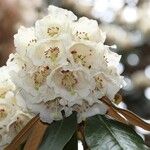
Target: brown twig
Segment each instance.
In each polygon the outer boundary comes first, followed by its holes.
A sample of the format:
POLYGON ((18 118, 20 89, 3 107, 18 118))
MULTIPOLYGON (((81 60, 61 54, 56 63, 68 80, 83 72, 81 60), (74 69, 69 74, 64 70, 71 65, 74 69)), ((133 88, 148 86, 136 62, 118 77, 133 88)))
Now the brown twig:
POLYGON ((48 126, 48 124, 44 123, 43 123, 39 120, 36 125, 31 135, 27 141, 24 147, 24 150, 30 150, 28 149, 33 150, 37 150, 43 138, 45 132, 48 126))
POLYGON ((150 131, 150 124, 144 121, 136 115, 130 111, 129 110, 119 109, 118 110, 132 125, 138 126, 148 131, 150 131))
POLYGON ((81 140, 83 145, 84 150, 89 150, 89 148, 86 142, 85 137, 85 122, 83 122, 78 125, 78 129, 77 134, 78 140, 81 140))
POLYGON ((128 124, 127 120, 120 115, 113 107, 109 107, 108 111, 107 112, 108 115, 112 117, 116 120, 122 123, 127 124, 128 124))
POLYGON ((120 114, 123 115, 126 119, 127 120, 126 123, 128 122, 133 125, 136 126, 138 126, 146 130, 150 131, 150 124, 144 121, 139 117, 133 113, 127 110, 116 107, 106 96, 100 99, 100 100, 108 106, 111 111, 110 114, 109 112, 109 116, 110 116, 116 119, 116 120, 120 120, 121 122, 122 117, 116 114, 120 114), (114 111, 115 111, 115 115, 114 116, 114 111), (113 113, 112 110, 113 110, 114 110, 113 113))
POLYGON ((27 123, 27 124, 19 133, 13 140, 5 149, 6 150, 16 150, 20 145, 21 144, 24 142, 25 142, 25 141, 28 137, 31 132, 31 130, 32 130, 34 125, 39 121, 39 116, 38 115, 36 116, 27 123))

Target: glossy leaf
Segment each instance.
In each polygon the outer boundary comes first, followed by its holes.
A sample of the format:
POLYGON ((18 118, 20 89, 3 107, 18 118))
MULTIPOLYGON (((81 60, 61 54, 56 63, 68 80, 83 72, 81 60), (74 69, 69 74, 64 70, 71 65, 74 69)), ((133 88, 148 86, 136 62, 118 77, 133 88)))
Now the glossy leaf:
POLYGON ((85 132, 85 138, 88 145, 91 150, 147 150, 149 149, 144 143, 143 139, 130 127, 126 125, 110 119, 108 119, 105 117, 100 115, 96 115, 96 116, 88 118, 86 123, 85 132))
POLYGON ((62 150, 64 147, 66 145, 73 135, 76 129, 77 123, 76 115, 74 112, 72 115, 67 118, 64 119, 60 121, 55 122, 51 124, 50 125, 47 129, 42 141, 42 142, 39 149, 42 150, 62 150))

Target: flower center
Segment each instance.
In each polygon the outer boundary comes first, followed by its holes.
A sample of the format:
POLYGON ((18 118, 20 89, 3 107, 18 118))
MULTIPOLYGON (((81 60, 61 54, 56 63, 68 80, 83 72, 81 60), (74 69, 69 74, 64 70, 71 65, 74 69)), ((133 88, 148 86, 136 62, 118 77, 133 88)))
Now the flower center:
POLYGON ((59 27, 49 27, 47 30, 48 35, 52 37, 58 34, 60 30, 59 27))
POLYGON ((68 70, 64 71, 65 70, 61 71, 63 75, 62 81, 62 85, 69 91, 72 92, 73 95, 74 91, 75 90, 73 90, 76 84, 77 84, 77 80, 74 75, 73 72, 72 72, 68 70))
POLYGON ((75 35, 78 39, 89 40, 89 36, 88 33, 85 32, 81 32, 77 31, 75 35))
POLYGON ((94 77, 96 84, 95 90, 99 90, 98 91, 102 89, 103 87, 103 82, 104 82, 102 78, 99 76, 95 76, 97 77, 94 77))
POLYGON ((3 118, 7 117, 7 114, 6 109, 3 105, 0 109, 0 120, 5 119, 3 118))
POLYGON ((81 65, 86 67, 90 69, 91 67, 91 65, 87 64, 87 62, 86 58, 87 60, 86 55, 78 54, 76 50, 72 50, 74 51, 71 51, 71 53, 73 57, 75 63, 81 63, 81 65))
POLYGON ((46 79, 50 72, 50 70, 48 66, 40 68, 39 69, 39 70, 34 73, 33 76, 35 86, 35 90, 36 88, 38 91, 39 87, 43 84, 44 81, 45 83, 46 79))
POLYGON ((46 58, 49 58, 54 62, 58 56, 59 52, 60 52, 58 47, 53 47, 55 48, 50 47, 49 49, 44 52, 46 58))
POLYGON ((4 98, 6 93, 7 89, 3 88, 0 88, 0 98, 4 98))

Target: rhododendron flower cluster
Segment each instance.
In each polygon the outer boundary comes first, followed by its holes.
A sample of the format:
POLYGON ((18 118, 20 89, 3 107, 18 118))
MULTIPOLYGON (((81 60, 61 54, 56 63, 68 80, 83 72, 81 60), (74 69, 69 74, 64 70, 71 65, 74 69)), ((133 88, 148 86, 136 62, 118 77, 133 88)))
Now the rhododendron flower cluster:
POLYGON ((12 140, 26 124, 34 115, 29 113, 26 107, 25 102, 19 93, 16 93, 15 90, 16 87, 15 86, 10 79, 10 75, 9 77, 8 72, 9 71, 7 67, 4 67, 0 68, 0 149, 2 149, 9 144, 12 140))
POLYGON ((53 6, 49 6, 48 11, 48 15, 36 22, 34 27, 29 28, 21 27, 18 32, 14 37, 14 43, 17 51, 15 54, 11 54, 9 59, 6 65, 11 69, 10 73, 11 77, 17 88, 18 93, 22 96, 29 111, 36 114, 40 114, 41 120, 50 124, 54 120, 60 120, 71 115, 73 111, 77 111, 78 123, 90 116, 97 114, 105 114, 108 108, 99 99, 105 96, 112 100, 117 92, 118 92, 123 85, 123 77, 118 72, 117 67, 119 63, 120 57, 119 55, 111 51, 109 46, 104 45, 105 37, 105 33, 102 32, 99 27, 97 21, 86 18, 87 17, 78 18, 70 11, 53 6))

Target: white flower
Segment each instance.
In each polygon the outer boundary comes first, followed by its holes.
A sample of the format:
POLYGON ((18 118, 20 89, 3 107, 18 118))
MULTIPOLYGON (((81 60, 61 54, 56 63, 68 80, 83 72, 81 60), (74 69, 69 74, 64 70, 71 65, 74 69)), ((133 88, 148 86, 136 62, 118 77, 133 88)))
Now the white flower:
POLYGON ((6 92, 13 91, 15 90, 15 86, 11 80, 9 74, 8 73, 9 71, 7 67, 4 67, 0 68, 0 98, 5 98, 5 95, 8 93, 6 92))
POLYGON ((0 128, 0 150, 2 150, 10 143, 7 138, 7 133, 6 128, 0 128))
MULTIPOLYGON (((49 6, 49 14, 42 19, 37 21, 34 27, 28 28, 21 27, 21 28, 15 36, 15 44, 17 52, 16 54, 11 54, 7 64, 12 81, 15 83, 14 95, 15 101, 15 108, 17 113, 21 107, 23 112, 27 112, 29 111, 35 114, 39 114, 42 121, 49 123, 55 120, 60 120, 72 114, 72 111, 77 111, 78 122, 80 122, 88 117, 98 114, 105 114, 108 109, 99 99, 106 95, 111 101, 124 84, 123 77, 118 73, 117 68, 121 57, 110 50, 110 46, 104 45, 105 35, 100 29, 96 21, 83 17, 78 20, 76 16, 71 12, 54 6, 49 6)), ((9 94, 4 94, 11 89, 10 87, 5 85, 0 92, 1 98, 6 97, 10 100, 9 94)), ((6 112, 10 109, 5 108, 6 112)))
POLYGON ((102 32, 99 27, 97 21, 91 19, 85 18, 87 17, 83 17, 81 18, 76 22, 73 23, 72 28, 72 33, 75 41, 81 41, 85 40, 90 41, 100 42, 104 43, 106 37, 105 33, 102 32))
POLYGON ((17 111, 15 115, 14 114, 13 119, 8 125, 7 123, 6 130, 7 136, 6 134, 7 143, 10 143, 13 139, 21 130, 22 129, 23 129, 28 122, 32 119, 33 115, 31 115, 28 113, 23 112, 21 111, 17 111))
POLYGON ((33 109, 32 110, 35 114, 39 114, 40 112, 40 117, 43 122, 51 123, 52 122, 55 120, 60 120, 64 118, 62 117, 67 117, 71 115, 72 113, 72 108, 68 107, 64 105, 64 106, 60 104, 60 100, 62 100, 62 98, 58 97, 54 99, 46 102, 47 103, 42 102, 37 104, 27 103, 29 109, 33 109), (63 112, 64 110, 64 115, 66 116, 63 116, 63 112))
POLYGON ((103 46, 103 56, 104 60, 107 64, 108 67, 113 67, 117 69, 117 67, 120 61, 121 57, 121 56, 116 53, 111 51, 109 48, 109 46, 103 46))
POLYGON ((101 102, 100 101, 93 104, 94 105, 90 105, 86 102, 84 101, 83 100, 82 105, 75 105, 73 106, 73 110, 77 111, 78 113, 78 123, 79 123, 86 120, 86 118, 93 116, 97 114, 105 114, 107 110, 108 109, 106 105, 101 102))
POLYGON ((29 113, 27 107, 26 109, 26 104, 22 97, 21 97, 19 93, 16 93, 16 87, 14 83, 12 82, 8 73, 10 68, 8 67, 4 67, 0 68, 0 148, 3 148, 7 146, 18 133, 26 124, 34 115, 29 113))
POLYGON ((1 148, 3 149, 9 144, 10 144, 13 139, 19 132, 30 120, 33 116, 27 113, 24 113, 20 111, 18 111, 15 113, 16 114, 12 116, 12 119, 10 118, 9 122, 5 124, 6 125, 2 127, 1 125, 0 130, 0 150, 1 148))
POLYGON ((82 42, 78 43, 76 43, 72 44, 70 48, 69 49, 68 59, 70 60, 73 65, 82 66, 82 67, 87 69, 88 70, 92 73, 97 72, 97 70, 101 67, 98 65, 101 65, 100 60, 101 62, 100 58, 99 51, 98 51, 96 43, 88 42, 89 43, 85 42, 80 43, 82 42))
POLYGON ((104 97, 102 96, 107 96, 108 98, 112 100, 117 92, 119 91, 122 86, 123 80, 123 78, 117 75, 115 75, 111 74, 111 75, 105 72, 104 74, 104 72, 100 72, 93 76, 95 80, 96 85, 94 91, 93 91, 96 97, 99 98, 104 97))
POLYGON ((57 66, 65 62, 66 61, 65 52, 66 48, 65 47, 65 42, 64 44, 62 40, 46 40, 48 41, 43 41, 38 43, 31 49, 29 49, 28 55, 29 57, 32 61, 34 65, 39 66, 44 65, 55 66, 55 65, 57 66))
MULTIPOLYGON (((9 72, 13 71, 17 72, 21 70, 24 72, 30 72, 28 71, 33 70, 34 67, 30 59, 17 53, 13 54, 11 54, 10 53, 9 58, 7 62, 7 67, 9 68, 9 72)), ((10 75, 11 77, 11 73, 9 73, 10 75)))
POLYGON ((1 122, 0 126, 2 126, 8 124, 12 119, 16 113, 20 108, 22 105, 24 110, 28 110, 26 109, 24 108, 26 107, 24 102, 22 98, 21 100, 21 96, 20 98, 15 95, 19 95, 18 96, 20 95, 16 94, 15 90, 16 88, 14 84, 11 80, 9 75, 8 74, 9 68, 7 67, 4 67, 0 68, 1 75, 0 78, 0 120, 1 122))
POLYGON ((46 67, 41 67, 33 68, 35 69, 29 72, 31 73, 27 72, 20 71, 18 72, 12 71, 11 74, 12 78, 14 82, 20 89, 20 93, 22 93, 22 90, 25 90, 28 94, 28 99, 33 103, 38 103, 42 101, 47 101, 54 98, 55 94, 53 91, 53 89, 49 88, 46 84, 46 80, 48 75, 50 74, 50 70, 48 66, 44 66, 46 67))
POLYGON ((70 11, 69 11, 55 7, 56 6, 49 6, 49 15, 40 20, 36 22, 35 27, 36 34, 39 39, 54 39, 64 34, 68 34, 70 31, 70 22, 77 19, 77 17, 70 11))
POLYGON ((30 46, 34 45, 37 41, 37 39, 35 35, 35 32, 33 27, 29 28, 26 28, 22 26, 18 31, 18 33, 14 35, 14 42, 16 49, 16 51, 22 55, 26 55, 27 50, 30 46))
POLYGON ((49 77, 47 81, 47 82, 49 86, 54 88, 55 93, 59 94, 61 96, 59 97, 65 98, 69 101, 75 101, 81 98, 86 98, 90 92, 90 90, 92 86, 92 78, 90 82, 90 77, 80 68, 72 68, 68 66, 62 66, 53 71, 49 77))
POLYGON ((4 127, 3 126, 8 124, 12 117, 14 116, 16 109, 11 103, 10 105, 8 101, 7 104, 4 99, 3 102, 0 103, 0 123, 1 121, 0 127, 4 127))
POLYGON ((53 15, 54 16, 62 19, 62 18, 66 20, 66 19, 72 21, 73 21, 77 20, 77 16, 75 15, 74 14, 74 13, 65 9, 59 8, 55 6, 51 5, 48 7, 48 13, 49 15, 53 15))

